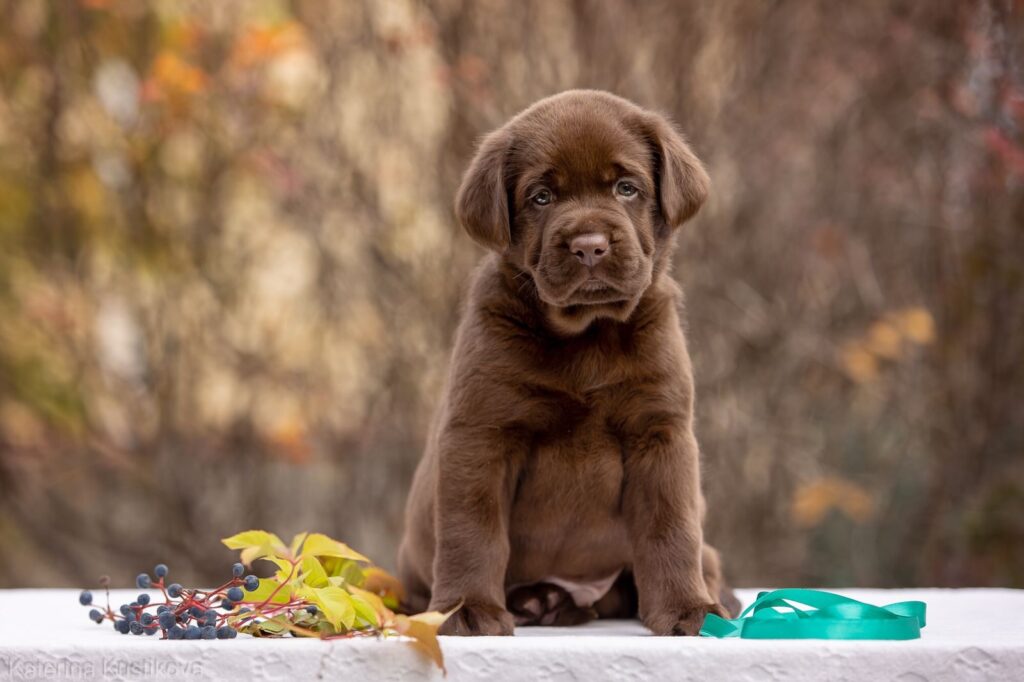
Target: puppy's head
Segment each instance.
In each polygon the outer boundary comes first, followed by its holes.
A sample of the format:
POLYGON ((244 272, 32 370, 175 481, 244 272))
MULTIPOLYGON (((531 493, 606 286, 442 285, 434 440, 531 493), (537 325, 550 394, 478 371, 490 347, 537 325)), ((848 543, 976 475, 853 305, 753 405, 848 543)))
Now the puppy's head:
POLYGON ((579 333, 598 317, 626 320, 669 256, 674 230, 698 211, 707 194, 709 181, 702 164, 666 119, 613 95, 597 91, 569 91, 538 102, 484 139, 459 189, 455 209, 460 222, 473 239, 496 252, 530 275, 553 323, 564 333, 579 333))

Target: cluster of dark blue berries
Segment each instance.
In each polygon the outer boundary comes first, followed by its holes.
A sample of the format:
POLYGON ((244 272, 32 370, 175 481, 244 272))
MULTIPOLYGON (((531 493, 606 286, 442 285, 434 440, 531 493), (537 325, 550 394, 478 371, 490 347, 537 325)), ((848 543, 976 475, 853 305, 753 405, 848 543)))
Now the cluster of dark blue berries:
MULTIPOLYGON (((169 568, 164 564, 158 564, 153 571, 155 579, 145 572, 136 577, 136 586, 140 589, 159 589, 165 601, 158 603, 152 601, 148 593, 140 593, 135 601, 122 605, 115 611, 109 606, 109 579, 103 579, 107 592, 107 606, 104 611, 93 607, 89 612, 89 618, 98 624, 110 619, 115 630, 121 634, 148 635, 162 634, 164 639, 229 639, 238 636, 237 623, 245 620, 244 614, 251 612, 251 608, 242 605, 246 600, 246 594, 259 588, 259 579, 254 575, 245 575, 245 568, 240 562, 232 566, 232 579, 215 589, 207 591, 183 588, 179 583, 164 584, 169 568)), ((93 606, 93 594, 86 590, 79 594, 79 603, 84 606, 93 606)))

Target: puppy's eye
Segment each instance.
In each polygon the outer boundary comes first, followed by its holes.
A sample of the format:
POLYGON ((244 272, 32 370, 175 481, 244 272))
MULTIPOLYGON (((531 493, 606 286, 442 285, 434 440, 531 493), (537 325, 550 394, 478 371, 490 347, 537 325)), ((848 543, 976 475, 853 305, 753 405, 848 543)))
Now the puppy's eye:
POLYGON ((615 193, 622 197, 631 198, 638 194, 639 190, 635 185, 628 181, 624 180, 620 180, 615 186, 615 193))
POLYGON ((549 189, 540 189, 532 197, 533 203, 540 206, 544 206, 551 203, 553 199, 553 195, 549 189))

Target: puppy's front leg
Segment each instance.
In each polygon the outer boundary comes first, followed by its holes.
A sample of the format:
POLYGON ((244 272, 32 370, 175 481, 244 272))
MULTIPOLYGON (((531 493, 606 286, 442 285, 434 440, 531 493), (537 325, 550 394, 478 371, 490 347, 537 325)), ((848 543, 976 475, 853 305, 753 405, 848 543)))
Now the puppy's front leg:
POLYGON ((702 500, 700 487, 698 446, 689 425, 684 419, 651 425, 643 434, 627 441, 623 508, 633 545, 634 573, 638 591, 640 618, 657 635, 697 635, 708 610, 724 616, 724 611, 708 593, 702 570, 702 500))
POLYGON ((508 524, 513 492, 521 461, 517 455, 514 439, 497 429, 459 429, 450 426, 442 432, 439 444, 439 470, 436 503, 436 548, 431 610, 449 610, 461 602, 462 606, 440 629, 441 634, 470 635, 512 635, 514 619, 506 609, 505 578, 509 554, 508 524))

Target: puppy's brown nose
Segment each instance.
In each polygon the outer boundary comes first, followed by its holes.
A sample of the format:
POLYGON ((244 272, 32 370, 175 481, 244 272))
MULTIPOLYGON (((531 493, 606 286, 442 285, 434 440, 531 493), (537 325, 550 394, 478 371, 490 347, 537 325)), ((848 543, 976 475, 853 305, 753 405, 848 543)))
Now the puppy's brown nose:
POLYGON ((589 267, 593 267, 608 253, 610 246, 607 237, 602 234, 596 233, 586 233, 573 238, 570 243, 570 251, 584 264, 589 267))

